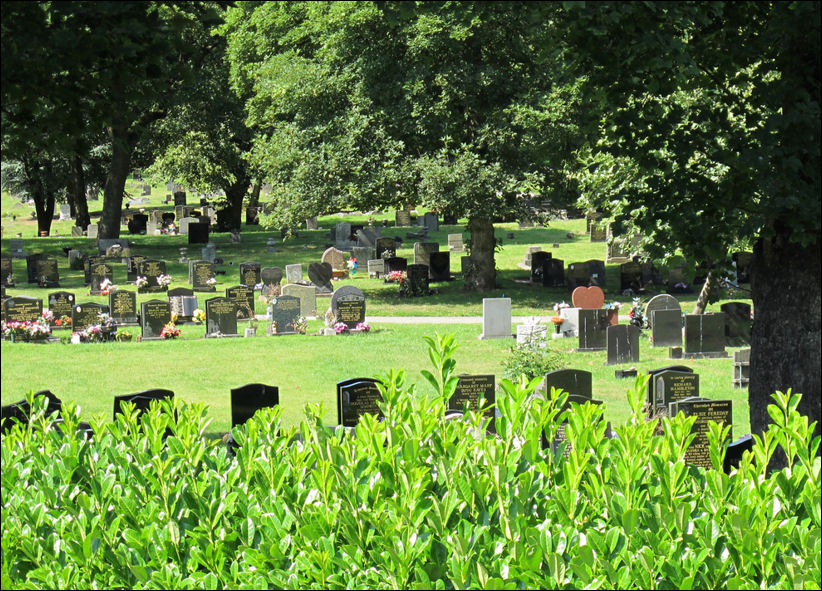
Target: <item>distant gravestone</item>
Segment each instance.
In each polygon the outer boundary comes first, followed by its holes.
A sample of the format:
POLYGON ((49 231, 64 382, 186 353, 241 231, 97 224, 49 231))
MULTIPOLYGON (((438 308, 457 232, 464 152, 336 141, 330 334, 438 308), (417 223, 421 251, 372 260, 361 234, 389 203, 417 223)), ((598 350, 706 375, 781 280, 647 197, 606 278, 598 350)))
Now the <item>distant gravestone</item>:
POLYGON ((649 378, 647 388, 647 394, 646 403, 650 414, 653 414, 653 410, 655 406, 655 391, 654 393, 655 376, 666 371, 672 371, 688 373, 693 373, 693 369, 683 365, 672 365, 654 369, 648 371, 649 378))
POLYGON ((668 294, 660 294, 651 298, 646 306, 644 314, 649 323, 650 326, 653 327, 653 313, 659 310, 672 310, 681 311, 681 306, 678 300, 674 297, 668 294))
POLYGON ((192 289, 179 287, 168 291, 167 295, 172 313, 177 314, 178 322, 188 322, 192 321, 194 312, 198 307, 198 301, 192 289))
POLYGON ((187 195, 185 191, 174 191, 173 194, 174 203, 175 207, 180 206, 185 206, 187 203, 187 195))
POLYGON ((148 220, 148 215, 141 213, 137 213, 132 216, 132 220, 128 225, 128 229, 131 234, 146 234, 147 230, 148 220))
MULTIPOLYGON (((125 259, 126 261, 127 281, 134 282, 138 274, 139 263, 148 259, 148 257, 141 255, 133 255, 125 259)), ((86 282, 86 283, 90 283, 90 275, 86 282)), ((89 275, 90 273, 90 264, 89 266, 89 275)))
POLYGON ((115 239, 100 239, 97 244, 98 248, 98 254, 102 255, 106 255, 113 246, 118 246, 123 250, 128 249, 130 245, 128 240, 124 238, 119 238, 115 239))
POLYGON ((543 275, 545 271, 544 267, 547 262, 551 260, 553 254, 539 250, 530 253, 530 261, 531 279, 532 283, 539 284, 543 284, 543 275))
POLYGON ((591 287, 577 287, 572 293, 571 299, 574 307, 590 310, 596 310, 602 308, 605 302, 605 296, 603 290, 595 285, 591 287))
POLYGON ((564 267, 564 261, 560 259, 555 259, 551 258, 544 263, 543 268, 543 287, 561 287, 565 286, 564 267))
POLYGON ((413 244, 414 264, 430 265, 430 253, 439 251, 439 244, 434 242, 418 242, 413 244))
POLYGON ((559 314, 563 321, 561 325, 561 332, 566 337, 579 337, 579 314, 580 308, 572 307, 561 309, 559 314))
POLYGON ((568 288, 572 291, 580 287, 587 287, 591 282, 591 274, 588 263, 582 262, 576 262, 568 264, 566 271, 566 279, 568 288))
POLYGON ((171 308, 168 301, 158 300, 150 300, 140 304, 140 323, 143 340, 157 340, 163 338, 161 334, 165 325, 171 322, 171 308))
POLYGON ((302 264, 291 264, 285 266, 285 275, 287 283, 299 283, 302 279, 302 264))
MULTIPOLYGON (((25 398, 17 403, 2 406, 2 415, 0 418, 0 431, 4 435, 13 428, 16 423, 15 418, 19 423, 26 424, 30 423, 31 411, 31 406, 25 398)), ((56 412, 59 416, 62 410, 62 403, 60 399, 48 390, 43 390, 35 394, 35 397, 45 396, 47 400, 45 412, 47 417, 56 412)))
POLYGON ((275 334, 281 335, 286 334, 295 334, 295 321, 301 314, 301 302, 299 298, 291 295, 282 295, 271 299, 271 311, 273 323, 272 331, 275 334))
POLYGON ((61 204, 59 210, 59 220, 62 221, 71 220, 71 208, 69 204, 61 204))
POLYGON ((450 252, 464 252, 464 247, 463 236, 460 232, 459 234, 448 234, 448 248, 450 252))
POLYGON ((606 327, 607 351, 607 365, 639 362, 639 337, 641 332, 638 327, 631 325, 617 325, 606 327))
POLYGON ((374 259, 374 247, 366 246, 356 246, 351 248, 351 257, 356 259, 359 268, 362 269, 366 267, 368 260, 374 259))
POLYGON ((113 414, 115 421, 118 414, 123 414, 122 404, 126 402, 134 405, 139 415, 149 411, 152 402, 163 400, 169 398, 173 398, 175 392, 165 389, 151 389, 137 393, 118 396, 114 396, 114 407, 113 414))
POLYGON ((317 217, 313 217, 311 218, 307 218, 306 221, 306 229, 309 230, 317 230, 318 228, 318 221, 317 217))
POLYGON ((209 223, 198 222, 196 223, 189 223, 188 228, 188 244, 207 244, 209 241, 209 223))
POLYGON ((337 384, 338 420, 340 425, 347 427, 355 427, 364 414, 372 414, 380 419, 384 416, 377 403, 383 401, 378 386, 379 381, 369 378, 357 378, 343 381, 337 384))
POLYGON ((669 309, 667 310, 657 310, 652 312, 652 347, 682 347, 682 315, 679 310, 669 309))
POLYGON ((635 262, 628 262, 620 265, 620 290, 624 292, 629 289, 638 294, 643 287, 642 276, 642 269, 641 265, 635 262))
POLYGON ((573 369, 562 369, 546 373, 545 380, 546 396, 550 396, 552 388, 560 389, 578 397, 592 399, 592 375, 589 371, 573 369))
POLYGON ((246 207, 246 225, 259 225, 259 209, 256 207, 246 207))
POLYGON ((36 321, 42 316, 43 304, 41 299, 27 296, 15 296, 3 300, 3 319, 7 322, 32 322, 36 321))
POLYGON ((248 320, 255 317, 254 306, 254 288, 243 285, 238 285, 225 290, 226 298, 233 300, 237 305, 237 320, 248 320))
POLYGON ((41 260, 46 256, 42 254, 32 254, 27 256, 26 255, 27 278, 28 283, 38 283, 37 266, 40 260, 41 260))
POLYGON ((584 352, 595 351, 606 349, 607 343, 607 329, 610 325, 608 318, 607 311, 603 309, 591 310, 579 309, 578 331, 579 345, 578 350, 584 352))
POLYGON ((36 261, 36 270, 38 287, 59 287, 59 279, 58 262, 56 258, 50 257, 43 257, 36 261))
POLYGON ((378 227, 368 226, 356 232, 358 246, 374 248, 377 240, 381 236, 381 231, 378 227))
POLYGON ((439 220, 437 214, 432 212, 428 212, 422 216, 420 224, 422 226, 429 232, 439 231, 439 220))
POLYGON ((367 266, 369 277, 379 278, 386 274, 385 271, 385 259, 374 259, 367 261, 367 266))
POLYGON ((206 306, 205 310, 206 316, 206 337, 231 336, 239 336, 237 332, 237 321, 238 307, 236 301, 227 298, 217 297, 206 301, 206 306))
POLYGON ((451 280, 450 265, 450 251, 443 251, 441 252, 432 252, 429 256, 429 279, 436 282, 447 281, 451 280))
POLYGON ((272 408, 279 405, 279 392, 278 387, 255 383, 232 389, 230 392, 231 406, 232 428, 245 424, 258 410, 265 408, 272 408))
POLYGON ((216 290, 216 286, 209 282, 214 278, 214 263, 202 260, 197 261, 189 261, 189 277, 194 291, 201 292, 212 292, 216 290))
MULTIPOLYGON (((714 421, 724 426, 732 426, 732 400, 710 400, 702 398, 676 401, 670 404, 669 409, 670 416, 676 416, 680 411, 686 416, 696 416, 697 418, 691 432, 697 434, 684 454, 684 461, 689 464, 709 469, 713 466, 710 455, 710 446, 707 434, 709 421, 714 421)), ((733 440, 732 427, 728 433, 727 437, 733 440)))
POLYGON ((607 226, 602 223, 591 223, 590 228, 590 242, 605 242, 607 238, 607 226))
POLYGON ((335 240, 338 244, 343 244, 351 241, 352 229, 350 223, 344 222, 336 223, 334 232, 335 240))
POLYGON ((485 399, 482 408, 492 406, 485 411, 485 416, 490 419, 489 431, 495 432, 495 375, 469 375, 463 374, 458 376, 458 381, 454 393, 449 400, 449 409, 463 411, 469 409, 476 412, 481 410, 480 399, 485 399))
MULTIPOLYGON (((56 326, 54 322, 60 320, 64 317, 70 317, 75 303, 75 294, 65 291, 59 291, 48 294, 48 307, 53 316, 51 323, 52 327, 56 326)), ((60 328, 70 328, 72 326, 64 325, 61 321, 60 328)))
POLYGON ((329 247, 323 254, 321 260, 322 263, 328 263, 331 267, 333 269, 339 270, 346 269, 346 261, 347 259, 345 253, 334 247, 329 247))
POLYGON ((90 289, 91 295, 99 295, 101 291, 101 285, 106 281, 113 282, 113 277, 114 271, 112 266, 106 263, 95 263, 90 268, 90 289))
POLYGON ((512 338, 511 319, 512 302, 511 298, 483 298, 483 331, 479 338, 481 339, 502 338, 512 338))
POLYGON ((153 259, 146 259, 138 262, 138 275, 147 279, 147 285, 138 288, 138 293, 147 293, 167 291, 169 286, 158 284, 158 276, 166 274, 166 265, 165 261, 153 259))
POLYGON ((208 243, 205 247, 202 247, 201 252, 201 256, 202 260, 212 263, 216 263, 216 244, 212 243, 208 243))
POLYGON ((751 317, 751 305, 744 302, 729 302, 721 305, 720 309, 726 316, 726 325, 725 330, 726 344, 733 347, 750 345, 751 339, 752 322, 751 317))
POLYGON ((736 279, 738 284, 745 284, 750 283, 750 270, 753 257, 753 253, 749 252, 737 252, 732 255, 732 259, 736 268, 736 279))
POLYGON ((83 231, 81 227, 74 225, 76 226, 72 226, 71 231, 71 236, 74 237, 82 237, 83 235, 83 231))
POLYGON ((261 283, 261 264, 256 262, 244 262, 239 265, 240 283, 253 289, 257 284, 261 283))
POLYGON ((314 285, 306 286, 308 285, 287 284, 282 287, 281 294, 296 297, 300 300, 300 315, 307 318, 316 316, 316 297, 317 289, 314 285))
POLYGON ((11 258, 3 257, 0 261, 2 266, 0 269, 0 284, 4 287, 9 287, 14 286, 13 262, 11 258))
POLYGON ((426 296, 430 294, 429 285, 429 266, 420 264, 407 265, 406 271, 409 293, 410 296, 415 297, 426 296))
POLYGON ((260 281, 263 285, 262 290, 262 295, 269 297, 279 295, 280 293, 280 286, 283 275, 282 269, 278 267, 266 267, 261 269, 260 274, 260 281))
POLYGON ((684 353, 689 356, 700 357, 726 357, 725 346, 725 313, 717 314, 691 314, 685 315, 685 348, 684 353))
POLYGON ((734 352, 733 357, 733 376, 732 383, 735 388, 747 387, 749 385, 750 377, 750 357, 751 349, 749 348, 734 352))
POLYGON ((670 369, 653 374, 651 378, 654 382, 654 409, 656 413, 666 413, 670 403, 699 396, 699 375, 692 372, 683 372, 670 369))
POLYGON ((352 286, 344 286, 335 291, 331 299, 331 308, 337 322, 343 322, 351 329, 356 327, 356 325, 365 321, 366 307, 366 298, 362 290, 352 286))
POLYGON ((404 227, 411 226, 411 217, 409 211, 401 210, 397 210, 395 214, 395 226, 400 227, 404 227))
POLYGON ((124 290, 116 290, 109 293, 109 305, 110 313, 112 317, 118 325, 138 325, 137 299, 135 292, 124 290))
POLYGON ((386 273, 389 274, 395 271, 407 271, 407 259, 402 257, 390 257, 385 259, 386 273))
POLYGON ((76 304, 72 309, 72 329, 75 331, 83 330, 93 326, 101 324, 101 315, 109 313, 109 307, 101 304, 87 302, 82 304, 76 304))
POLYGON ((26 258, 26 254, 24 250, 24 244, 23 239, 17 238, 12 238, 9 242, 9 247, 11 254, 12 258, 19 259, 26 258))
POLYGON ((99 224, 88 224, 86 232, 88 239, 97 239, 99 234, 99 224))
POLYGON ((332 264, 323 262, 325 263, 311 263, 308 268, 308 276, 311 282, 316 288, 318 294, 329 294, 333 292, 333 288, 331 281, 333 274, 332 264))
POLYGON ((385 258, 384 254, 389 250, 393 254, 396 250, 396 240, 392 237, 381 237, 376 240, 375 250, 376 248, 375 256, 380 259, 385 258))

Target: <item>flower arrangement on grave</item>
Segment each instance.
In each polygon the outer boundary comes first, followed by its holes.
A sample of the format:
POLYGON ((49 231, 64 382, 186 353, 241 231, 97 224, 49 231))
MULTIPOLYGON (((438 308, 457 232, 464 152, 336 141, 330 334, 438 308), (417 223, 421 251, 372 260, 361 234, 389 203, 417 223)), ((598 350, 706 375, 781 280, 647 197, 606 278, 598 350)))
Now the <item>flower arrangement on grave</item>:
POLYGON ((172 276, 165 274, 161 274, 157 276, 157 282, 158 286, 163 287, 167 287, 173 280, 172 276))
POLYGON ((177 312, 172 311, 170 314, 171 322, 176 325, 177 322, 179 318, 179 316, 177 312))
POLYGON ((391 272, 386 276, 385 281, 387 283, 398 283, 402 284, 406 279, 407 275, 405 271, 400 271, 396 270, 391 272))
POLYGON ((57 326, 69 327, 72 323, 71 316, 64 315, 59 318, 54 320, 54 325, 57 326))
POLYGON ((111 315, 107 313, 100 313, 99 316, 100 321, 100 325, 104 332, 112 333, 116 331, 117 324, 115 319, 111 315))
POLYGON ((210 286, 212 286, 216 285, 217 281, 215 277, 211 277, 206 280, 206 284, 210 286))
POLYGON ((100 294, 98 294, 103 296, 108 295, 113 291, 117 289, 117 286, 112 283, 107 277, 99 284, 100 294))
POLYGON ((165 324, 161 332, 161 337, 164 339, 174 339, 181 335, 181 329, 177 328, 173 321, 165 324))
POLYGON ((206 315, 203 309, 198 308, 193 311, 192 316, 193 321, 199 324, 205 322, 206 318, 206 315))
POLYGON ((148 281, 146 277, 144 276, 137 276, 135 282, 135 283, 138 288, 139 289, 144 288, 148 286, 148 281))
POLYGON ((177 233, 177 227, 175 223, 172 222, 167 225, 162 227, 160 231, 161 231, 161 234, 176 235, 177 233))
POLYGON ((87 327, 82 330, 73 332, 71 340, 72 343, 88 343, 103 342, 104 338, 103 330, 101 324, 98 324, 87 327))
POLYGON ((387 250, 384 250, 381 256, 381 258, 386 259, 395 257, 395 251, 386 249, 387 250))
POLYGON ((611 302, 604 305, 604 309, 609 310, 618 310, 622 307, 620 302, 611 302))
POLYGON ((633 298, 632 307, 629 313, 629 320, 630 324, 636 326, 640 328, 647 328, 647 324, 642 310, 639 297, 633 298))
POLYGON ((371 328, 369 324, 365 322, 360 322, 355 326, 355 330, 359 332, 363 332, 365 333, 369 332, 371 328))
POLYGON ((3 337, 14 341, 18 340, 29 341, 46 340, 51 334, 51 328, 48 321, 42 317, 35 321, 18 321, 2 322, 2 333, 3 337))
POLYGON ((117 331, 115 336, 115 340, 119 342, 127 342, 132 340, 133 336, 132 334, 126 331, 117 331))
POLYGON ((352 277, 356 274, 358 267, 357 259, 354 257, 350 257, 352 258, 349 258, 346 264, 349 270, 352 277))
POLYGON ((306 334, 307 326, 307 319, 303 316, 298 316, 293 323, 293 327, 296 332, 300 334, 306 334))
POLYGON ((13 287, 14 285, 14 278, 12 274, 9 274, 6 279, 6 285, 9 287, 13 287))
POLYGON ((345 333, 349 331, 349 328, 347 324, 343 322, 336 322, 338 323, 334 324, 333 328, 336 333, 336 334, 340 334, 345 333))
POLYGON ((54 322, 54 316, 53 312, 49 309, 42 311, 41 317, 47 322, 50 323, 54 322))
POLYGON ((562 309, 570 308, 570 305, 563 301, 562 302, 556 303, 554 304, 553 308, 556 314, 560 314, 562 309))

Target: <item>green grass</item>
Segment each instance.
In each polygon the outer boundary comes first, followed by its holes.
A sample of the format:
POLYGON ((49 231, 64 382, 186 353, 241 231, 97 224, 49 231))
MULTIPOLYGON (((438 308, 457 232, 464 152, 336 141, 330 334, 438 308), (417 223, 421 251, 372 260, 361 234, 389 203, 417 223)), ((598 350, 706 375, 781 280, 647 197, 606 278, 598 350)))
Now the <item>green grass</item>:
MULTIPOLYGON (((305 403, 324 402, 328 422, 336 422, 335 383, 341 379, 386 373, 390 368, 403 368, 420 385, 419 370, 429 366, 423 337, 437 331, 454 333, 461 346, 457 354, 458 372, 502 374, 502 364, 512 341, 478 341, 481 325, 381 325, 370 334, 335 337, 292 336, 273 338, 202 340, 203 327, 183 325, 183 339, 173 342, 120 343, 77 346, 2 343, 2 404, 20 400, 27 390, 49 389, 63 399, 80 403, 86 416, 101 413, 110 418, 113 396, 153 387, 168 387, 186 400, 207 402, 211 407, 214 432, 227 431, 230 419, 229 389, 258 381, 278 386, 287 424, 298 421, 305 403)), ((514 315, 550 317, 554 302, 571 300, 565 289, 547 289, 518 282, 528 277, 528 272, 517 267, 529 245, 539 245, 567 263, 605 258, 606 244, 588 241, 584 220, 553 221, 550 227, 518 230, 516 224, 497 224, 494 229, 501 244, 496 256, 500 288, 483 294, 463 292, 461 279, 432 285, 439 293, 426 298, 400 299, 397 286, 368 278, 364 263, 356 277, 338 283, 355 285, 366 293, 368 316, 480 316, 485 297, 512 297, 514 315)), ((242 244, 231 243, 227 233, 212 233, 226 274, 218 276, 217 294, 239 283, 239 263, 252 260, 270 267, 302 262, 305 278, 309 263, 318 261, 330 240, 327 233, 339 221, 362 223, 373 217, 379 225, 384 218, 390 222, 382 234, 404 238, 397 255, 413 260, 413 240, 404 237, 412 228, 394 228, 393 211, 372 215, 324 216, 317 231, 300 230, 298 238, 283 242, 278 231, 243 226, 242 244), (277 238, 276 253, 266 252, 269 237, 277 238)), ((79 302, 107 303, 107 297, 88 295, 81 271, 69 271, 63 249, 68 246, 96 254, 94 241, 70 237, 71 222, 53 222, 51 238, 34 238, 37 223, 29 219, 32 208, 2 194, 3 253, 9 252, 9 239, 22 233, 26 252, 54 254, 60 261, 61 289, 76 293, 79 302)), ((594 372, 594 396, 607 402, 606 418, 618 424, 628 414, 625 393, 631 380, 616 380, 603 352, 567 355, 568 366, 594 372)), ((687 361, 700 376, 701 395, 735 400, 734 431, 739 435, 748 432, 747 391, 731 389, 732 362, 728 359, 687 361)), ((168 272, 176 279, 170 287, 187 287, 188 264, 177 263, 180 247, 188 247, 186 236, 127 236, 133 244, 132 252, 166 260, 168 272)), ((27 285, 25 260, 13 260, 17 287, 6 290, 8 295, 29 295, 44 298, 51 290, 27 285)), ((640 371, 673 364, 665 358, 668 349, 651 349, 642 338, 640 371)), ((625 315, 631 302, 619 294, 618 265, 606 266, 606 299, 622 301, 625 315)), ((468 239, 464 226, 443 226, 427 238, 445 247, 448 234, 461 232, 468 239)), ((173 211, 173 207, 160 204, 167 191, 158 185, 146 207, 173 211)), ((685 313, 690 312, 698 294, 677 296, 685 313)), ((125 265, 115 265, 114 283, 125 287, 125 265)), ((573 349, 576 339, 553 340, 550 346, 573 349)), ((460 254, 452 254, 451 271, 458 276, 460 254)), ((100 202, 89 202, 94 222, 99 215, 100 202)), ((318 298, 318 311, 323 314, 329 299, 318 298)), ((199 246, 189 247, 189 258, 199 258, 199 246)), ((139 294, 138 303, 164 295, 139 294)), ((717 311, 720 304, 733 298, 728 295, 708 308, 717 311)), ((265 313, 265 302, 256 301, 256 313, 265 313)), ((322 326, 319 320, 310 322, 309 331, 316 331, 322 326)), ((68 336, 68 331, 55 331, 57 336, 68 336)), ((202 307, 208 294, 199 294, 202 307)), ((139 329, 131 326, 128 331, 139 335, 139 329)))

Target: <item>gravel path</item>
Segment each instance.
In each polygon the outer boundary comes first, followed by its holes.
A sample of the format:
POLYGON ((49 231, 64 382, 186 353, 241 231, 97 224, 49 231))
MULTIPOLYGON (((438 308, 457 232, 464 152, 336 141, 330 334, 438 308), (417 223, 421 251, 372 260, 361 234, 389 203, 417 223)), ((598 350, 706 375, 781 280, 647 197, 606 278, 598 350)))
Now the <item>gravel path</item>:
MULTIPOLYGON (((482 324, 482 316, 427 316, 423 317, 385 316, 367 316, 366 321, 372 324, 381 323, 414 324, 482 324)), ((522 324, 532 318, 531 316, 512 316, 512 324, 522 324)), ((536 317, 540 323, 545 324, 549 322, 549 319, 552 315, 536 317)), ((620 322, 627 323, 628 319, 627 314, 619 317, 620 322)))

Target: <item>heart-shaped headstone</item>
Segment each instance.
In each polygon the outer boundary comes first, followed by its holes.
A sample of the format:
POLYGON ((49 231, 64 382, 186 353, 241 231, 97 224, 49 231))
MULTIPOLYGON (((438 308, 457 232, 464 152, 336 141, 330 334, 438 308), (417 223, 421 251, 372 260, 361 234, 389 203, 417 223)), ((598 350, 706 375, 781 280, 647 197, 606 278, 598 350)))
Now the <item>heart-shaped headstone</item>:
POLYGON ((602 308, 605 302, 605 296, 603 290, 596 286, 586 287, 580 286, 573 291, 571 297, 573 306, 584 309, 598 309, 602 308))
POLYGON ((278 267, 266 267, 261 270, 261 280, 263 284, 268 285, 279 285, 282 279, 283 275, 282 269, 278 267))
POLYGON ((333 269, 329 263, 311 263, 308 268, 308 276, 312 283, 320 289, 325 289, 327 293, 334 290, 331 284, 331 279, 333 275, 333 269))

